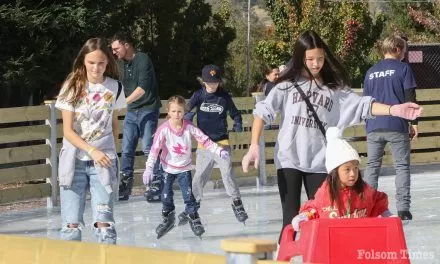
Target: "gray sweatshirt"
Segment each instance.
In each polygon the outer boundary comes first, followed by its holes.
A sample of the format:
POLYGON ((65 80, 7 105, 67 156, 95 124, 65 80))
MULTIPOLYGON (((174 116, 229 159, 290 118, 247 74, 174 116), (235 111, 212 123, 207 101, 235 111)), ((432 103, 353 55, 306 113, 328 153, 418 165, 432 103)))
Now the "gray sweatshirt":
MULTIPOLYGON (((58 170, 59 182, 60 187, 71 187, 73 180, 75 169, 75 164, 76 156, 78 149, 65 138, 63 138, 63 145, 60 151, 59 158, 59 166, 58 170)), ((95 166, 98 171, 99 177, 101 183, 105 188, 108 193, 112 193, 114 191, 113 188, 117 180, 117 159, 111 159, 112 165, 108 168, 101 167, 96 165, 95 166)), ((91 145, 97 148, 105 153, 113 153, 116 157, 116 151, 113 134, 109 132, 109 134, 103 136, 99 139, 92 142, 87 142, 91 145)))
MULTIPOLYGON (((306 103, 302 99, 301 95, 293 85, 293 83, 285 81, 276 85, 270 92, 265 100, 257 103, 253 113, 264 120, 264 122, 268 124, 275 121, 277 112, 281 114, 280 127, 275 148, 275 162, 277 169, 284 168, 293 168, 304 172, 319 173, 326 173, 325 162, 325 139, 318 126, 313 116, 308 110, 306 103)), ((334 91, 325 86, 321 86, 322 89, 318 88, 315 83, 309 81, 304 78, 300 78, 297 82, 305 93, 314 107, 320 120, 326 129, 331 126, 335 126, 341 129, 361 123, 365 119, 374 117, 371 114, 371 105, 374 100, 372 97, 361 97, 348 88, 346 88, 334 91)))

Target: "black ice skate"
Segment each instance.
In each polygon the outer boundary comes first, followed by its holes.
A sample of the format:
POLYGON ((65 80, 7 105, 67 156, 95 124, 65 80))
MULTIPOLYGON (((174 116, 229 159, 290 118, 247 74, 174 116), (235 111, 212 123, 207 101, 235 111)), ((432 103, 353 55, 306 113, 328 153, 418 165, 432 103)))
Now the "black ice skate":
POLYGON ((241 222, 245 224, 245 222, 248 218, 248 216, 246 212, 242 203, 241 199, 237 198, 239 199, 234 199, 232 204, 231 204, 233 212, 234 212, 235 216, 239 222, 241 222))
POLYGON ((167 234, 175 225, 175 212, 174 210, 170 212, 162 212, 162 216, 163 218, 162 223, 159 224, 156 229, 157 239, 159 239, 163 236, 167 234))
POLYGON ((205 230, 202 224, 198 213, 196 212, 188 215, 189 219, 190 226, 194 234, 200 238, 201 238, 201 236, 205 231, 205 230))
POLYGON ((178 226, 182 226, 187 224, 188 223, 190 219, 187 213, 185 211, 181 213, 178 216, 178 221, 179 219, 178 226))
POLYGON ((152 182, 144 194, 145 197, 148 202, 161 202, 161 196, 163 183, 162 182, 162 177, 160 176, 155 175, 152 182))
POLYGON ((412 214, 408 211, 398 211, 398 215, 401 219, 402 221, 407 220, 412 220, 412 214))
POLYGON ((129 174, 126 174, 122 173, 121 176, 121 180, 119 184, 119 200, 128 200, 132 190, 134 180, 133 175, 129 174))

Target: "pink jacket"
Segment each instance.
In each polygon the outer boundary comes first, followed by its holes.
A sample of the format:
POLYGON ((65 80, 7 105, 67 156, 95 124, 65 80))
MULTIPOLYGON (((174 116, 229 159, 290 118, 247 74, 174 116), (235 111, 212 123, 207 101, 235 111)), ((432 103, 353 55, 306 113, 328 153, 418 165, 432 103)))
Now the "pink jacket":
POLYGON ((218 155, 219 155, 222 148, 212 141, 198 128, 188 121, 184 120, 182 129, 179 131, 174 130, 168 120, 159 126, 155 134, 152 146, 147 161, 146 166, 153 167, 155 162, 159 155, 160 150, 162 150, 160 157, 161 164, 165 172, 175 174, 191 170, 192 160, 192 153, 191 155, 192 146, 191 135, 205 148, 218 155))

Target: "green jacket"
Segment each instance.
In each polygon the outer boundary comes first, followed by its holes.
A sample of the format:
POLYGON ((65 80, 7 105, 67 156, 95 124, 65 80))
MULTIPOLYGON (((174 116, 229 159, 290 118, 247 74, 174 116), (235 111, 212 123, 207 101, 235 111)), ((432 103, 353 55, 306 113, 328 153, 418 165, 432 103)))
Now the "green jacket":
POLYGON ((161 104, 154 67, 152 62, 148 55, 142 52, 136 52, 133 60, 129 61, 122 60, 118 61, 121 79, 124 86, 124 91, 127 98, 137 87, 141 87, 146 92, 140 98, 127 106, 128 110, 133 110, 142 108, 151 109, 160 108, 161 104))

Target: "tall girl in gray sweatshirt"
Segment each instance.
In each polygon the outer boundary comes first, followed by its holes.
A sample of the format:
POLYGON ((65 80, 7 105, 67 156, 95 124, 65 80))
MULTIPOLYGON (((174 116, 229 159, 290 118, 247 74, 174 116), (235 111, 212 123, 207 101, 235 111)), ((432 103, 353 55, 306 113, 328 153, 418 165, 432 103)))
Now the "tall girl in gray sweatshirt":
POLYGON ((322 123, 324 129, 335 125, 341 129, 361 123, 364 119, 372 118, 376 115, 390 115, 402 117, 408 119, 414 119, 421 114, 422 110, 419 105, 412 103, 401 104, 392 106, 378 103, 370 96, 361 97, 348 88, 348 76, 345 70, 318 34, 310 30, 302 33, 298 38, 295 44, 295 51, 286 68, 277 81, 277 85, 272 89, 264 101, 257 103, 254 113, 251 144, 248 153, 243 157, 242 164, 244 172, 248 171, 249 164, 254 161, 257 168, 259 161, 259 147, 258 143, 264 123, 268 124, 276 120, 276 115, 280 113, 280 130, 277 138, 275 154, 275 162, 277 170, 277 178, 283 214, 283 228, 290 223, 293 217, 297 215, 300 207, 301 190, 303 180, 308 199, 313 199, 317 190, 326 177, 325 158, 326 145, 324 136, 319 127, 318 122, 322 123), (317 121, 296 87, 295 83, 305 92, 319 119, 317 121))

